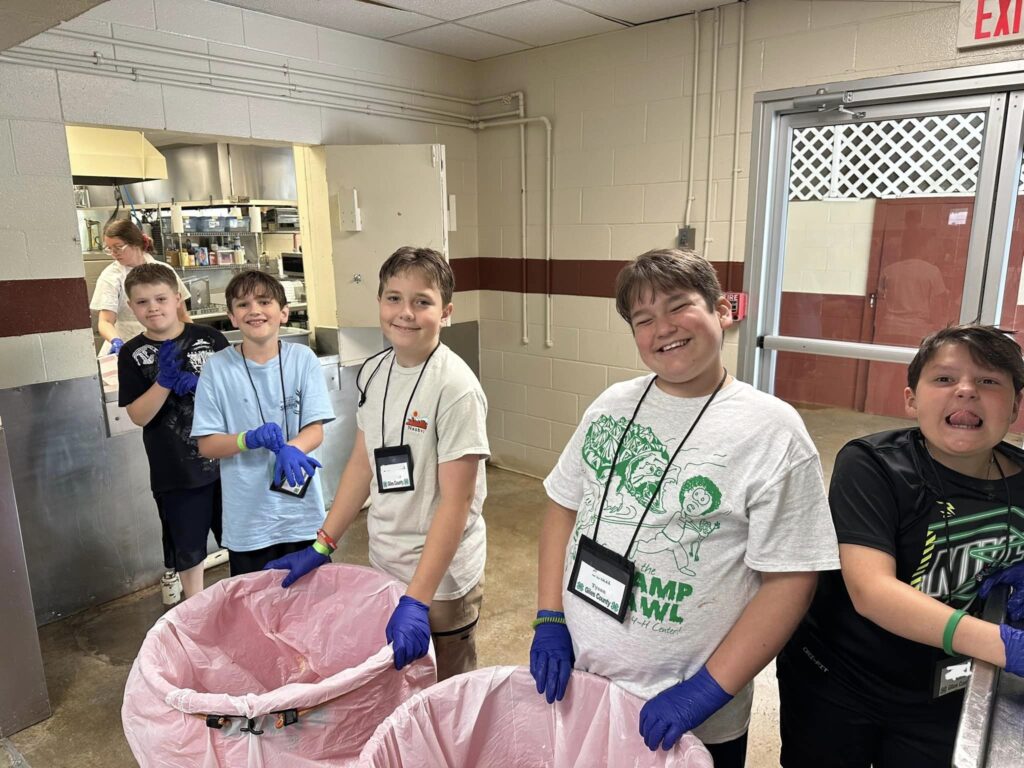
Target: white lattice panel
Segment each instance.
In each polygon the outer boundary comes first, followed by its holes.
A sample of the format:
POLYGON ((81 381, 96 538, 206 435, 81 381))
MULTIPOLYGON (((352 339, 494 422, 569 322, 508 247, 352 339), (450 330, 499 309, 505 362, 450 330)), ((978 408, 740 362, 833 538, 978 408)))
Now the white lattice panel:
POLYGON ((790 200, 892 198, 922 196, 974 195, 976 189, 986 115, 982 112, 810 127, 794 130, 790 176, 790 200))

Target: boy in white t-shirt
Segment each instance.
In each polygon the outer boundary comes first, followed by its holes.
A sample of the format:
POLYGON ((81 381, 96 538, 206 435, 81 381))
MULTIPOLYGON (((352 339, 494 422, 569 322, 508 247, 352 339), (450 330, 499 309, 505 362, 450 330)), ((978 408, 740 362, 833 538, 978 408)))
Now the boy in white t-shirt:
POLYGON ((489 454, 486 430, 486 398, 472 370, 440 340, 441 326, 453 311, 454 274, 444 257, 431 249, 403 247, 386 260, 380 269, 378 296, 381 328, 392 347, 366 362, 356 379, 360 394, 355 443, 328 515, 314 545, 266 565, 291 571, 281 584, 286 587, 330 559, 331 553, 370 495, 368 522, 370 564, 409 585, 387 625, 386 640, 393 645, 397 670, 426 654, 433 634, 439 680, 476 669, 475 629, 481 607, 486 541, 482 507, 486 495, 485 460, 489 454))
POLYGON ((818 571, 839 568, 837 544, 827 504, 818 455, 797 413, 790 406, 731 377, 722 364, 723 332, 733 321, 712 266, 695 253, 667 250, 644 253, 621 271, 616 286, 616 309, 630 325, 642 361, 655 374, 612 385, 591 405, 544 485, 550 500, 541 536, 537 616, 530 671, 549 702, 563 697, 572 666, 604 676, 647 701, 640 714, 640 732, 650 749, 670 749, 686 731, 694 730, 711 751, 716 767, 744 765, 753 678, 782 648, 813 597, 818 571))

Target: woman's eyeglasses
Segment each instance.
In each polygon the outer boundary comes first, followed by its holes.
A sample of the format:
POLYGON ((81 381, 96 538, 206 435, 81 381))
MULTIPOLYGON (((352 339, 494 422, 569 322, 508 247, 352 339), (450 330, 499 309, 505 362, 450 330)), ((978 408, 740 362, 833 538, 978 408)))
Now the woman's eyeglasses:
POLYGON ((126 244, 120 244, 122 245, 106 246, 101 250, 104 254, 109 256, 120 255, 123 251, 123 250, 129 246, 126 244))

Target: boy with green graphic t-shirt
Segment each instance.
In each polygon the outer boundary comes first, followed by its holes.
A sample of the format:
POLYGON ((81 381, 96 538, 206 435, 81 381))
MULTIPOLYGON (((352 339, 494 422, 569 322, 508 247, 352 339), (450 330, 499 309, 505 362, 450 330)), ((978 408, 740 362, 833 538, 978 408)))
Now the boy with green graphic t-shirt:
POLYGON ((829 514, 818 455, 798 415, 790 406, 731 377, 723 367, 721 353, 724 329, 731 325, 731 314, 711 265, 697 254, 672 250, 647 252, 623 269, 617 280, 617 310, 630 325, 642 360, 656 374, 612 385, 592 403, 544 485, 550 500, 540 541, 539 606, 530 670, 549 702, 563 697, 572 666, 604 676, 647 702, 640 714, 640 733, 650 749, 671 749, 685 731, 694 730, 711 752, 717 766, 743 766, 754 675, 778 653, 810 603, 820 571, 839 567, 835 535, 829 514))

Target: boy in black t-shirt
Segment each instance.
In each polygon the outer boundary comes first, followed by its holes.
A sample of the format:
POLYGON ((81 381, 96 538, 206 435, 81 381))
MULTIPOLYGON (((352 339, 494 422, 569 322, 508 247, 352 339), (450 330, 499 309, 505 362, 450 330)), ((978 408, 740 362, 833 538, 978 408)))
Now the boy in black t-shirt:
POLYGON ((229 345, 224 335, 214 329, 180 321, 178 312, 181 301, 174 272, 163 264, 153 263, 135 267, 126 278, 125 291, 134 314, 146 330, 122 346, 118 356, 119 405, 125 407, 132 421, 143 428, 143 439, 150 465, 151 486, 161 518, 165 567, 178 571, 186 599, 203 589, 203 562, 207 553, 207 536, 212 529, 219 546, 221 526, 221 496, 218 461, 200 457, 196 440, 190 437, 194 407, 194 394, 201 370, 208 356, 229 345))
MULTIPOLYGON (((906 409, 919 427, 871 435, 851 441, 837 455, 829 498, 839 544, 842 570, 823 576, 810 610, 777 660, 781 707, 782 765, 786 768, 928 767, 950 765, 964 688, 970 676, 970 657, 983 660, 1024 676, 1024 632, 1007 624, 995 625, 974 617, 989 585, 999 581, 1024 590, 1024 543, 1018 533, 1024 521, 1024 451, 1002 441, 1019 412, 1024 386, 1024 364, 1018 344, 991 326, 968 325, 943 329, 925 339, 908 370, 906 409)), ((1011 602, 1010 619, 1018 622, 1019 594, 1011 602)))

